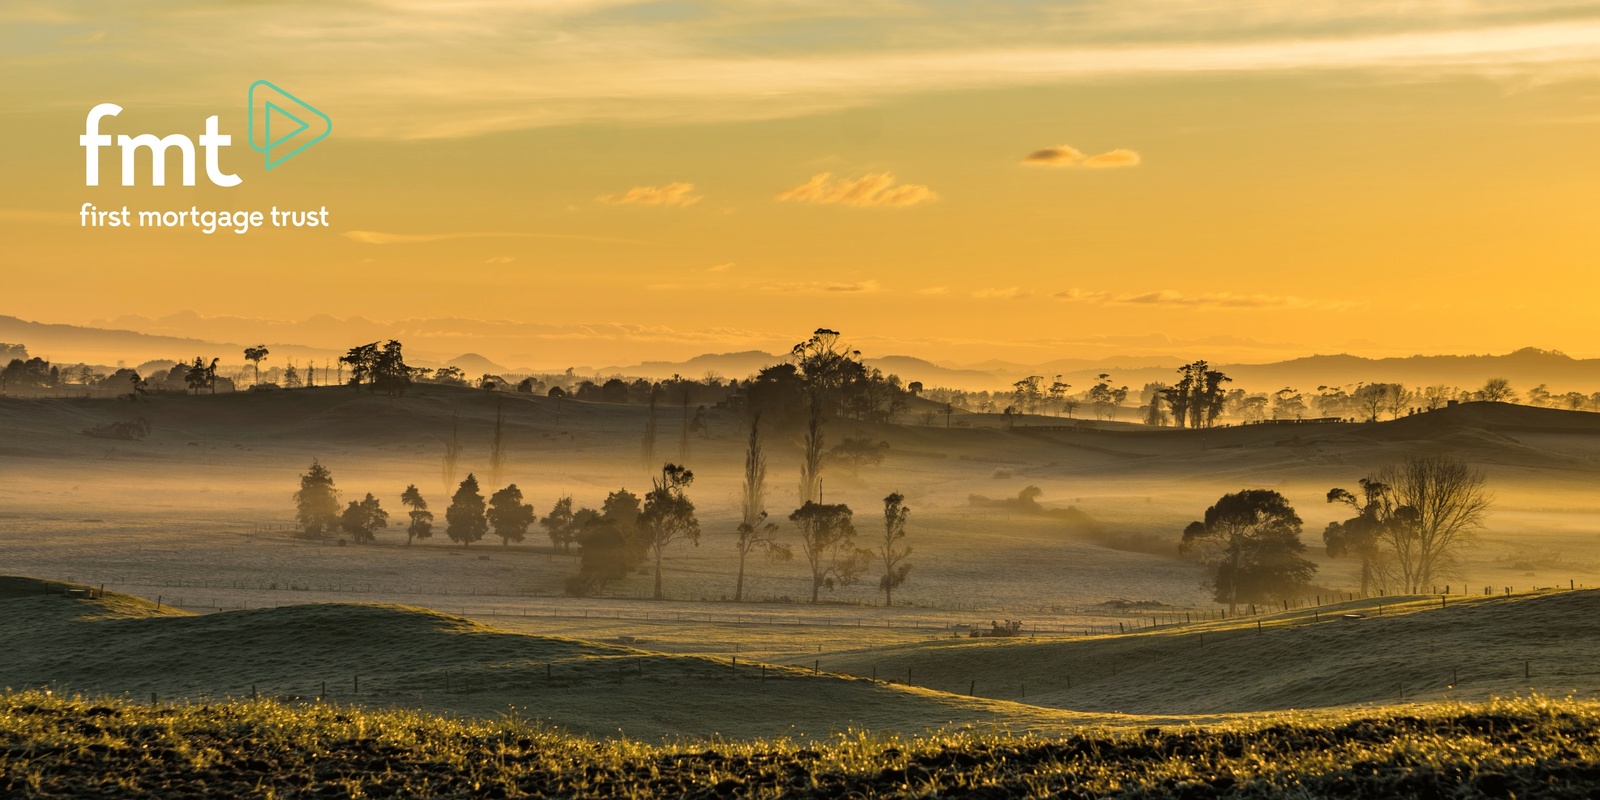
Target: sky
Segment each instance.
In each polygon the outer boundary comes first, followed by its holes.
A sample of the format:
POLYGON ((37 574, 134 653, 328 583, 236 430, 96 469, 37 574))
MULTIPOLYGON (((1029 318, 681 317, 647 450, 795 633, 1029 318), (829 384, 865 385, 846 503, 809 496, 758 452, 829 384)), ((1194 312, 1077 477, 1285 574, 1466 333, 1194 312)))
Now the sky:
POLYGON ((517 367, 610 366, 745 349, 783 350, 825 325, 870 353, 914 355, 949 364, 1131 356, 1267 361, 1312 354, 1493 353, 1535 346, 1600 356, 1600 330, 1590 324, 1600 283, 1600 5, 1549 0, 1309 0, 1292 4, 1230 0, 1080 0, 1076 2, 631 2, 627 0, 132 3, 13 1, 0 8, 0 314, 56 323, 108 325, 215 339, 222 329, 324 347, 388 324, 434 353, 475 352, 517 367), (117 148, 101 151, 102 186, 86 186, 82 135, 89 108, 108 101, 125 108, 101 133, 200 136, 210 115, 233 140, 219 158, 240 186, 178 186, 175 157, 167 186, 120 186, 117 148), (330 228, 218 231, 82 228, 82 204, 106 209, 328 209, 330 228), (265 79, 330 115, 331 135, 269 171, 247 143, 246 88, 265 79))

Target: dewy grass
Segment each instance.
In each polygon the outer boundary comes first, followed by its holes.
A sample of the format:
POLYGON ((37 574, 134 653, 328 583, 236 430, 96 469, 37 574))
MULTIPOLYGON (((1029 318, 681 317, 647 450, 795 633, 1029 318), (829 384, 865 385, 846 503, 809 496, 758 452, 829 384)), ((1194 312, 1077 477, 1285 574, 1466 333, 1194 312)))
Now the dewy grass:
POLYGON ((513 717, 492 721, 461 721, 410 711, 372 711, 327 704, 294 705, 262 701, 155 706, 27 691, 0 695, 0 794, 10 797, 626 797, 1217 797, 1589 797, 1600 784, 1600 704, 1537 696, 1472 704, 1443 703, 1388 711, 1265 714, 1224 725, 1121 731, 1086 729, 1072 735, 1047 737, 964 731, 906 739, 852 731, 824 742, 786 740, 652 743, 584 738, 513 717))

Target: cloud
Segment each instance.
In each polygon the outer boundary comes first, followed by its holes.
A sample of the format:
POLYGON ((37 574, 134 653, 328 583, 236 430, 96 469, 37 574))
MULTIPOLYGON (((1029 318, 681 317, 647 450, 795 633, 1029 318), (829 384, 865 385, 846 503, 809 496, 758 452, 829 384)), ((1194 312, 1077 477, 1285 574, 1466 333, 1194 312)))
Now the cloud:
POLYGON ((1009 287, 1005 288, 984 288, 973 293, 973 297, 979 299, 993 299, 1020 300, 1031 297, 1031 292, 1017 287, 1009 287))
POLYGON ((1341 301, 1320 301, 1291 296, 1260 294, 1241 295, 1227 292, 1190 294, 1169 290, 1140 293, 1111 294, 1106 292, 1073 289, 1055 293, 1057 300, 1107 305, 1151 306, 1174 308, 1253 308, 1342 310, 1359 307, 1360 303, 1341 301))
POLYGON ((705 271, 715 273, 728 271, 736 266, 732 261, 727 263, 718 264, 707 268, 705 271))
POLYGON ((775 200, 827 205, 838 204, 860 207, 907 207, 938 199, 938 194, 925 185, 897 183, 890 173, 871 173, 855 179, 837 178, 828 171, 814 176, 806 182, 786 190, 776 196, 775 200))
POLYGON ((694 184, 690 183, 674 182, 659 187, 651 186, 637 186, 619 194, 605 194, 596 198, 597 202, 610 205, 640 205, 684 208, 692 205, 704 198, 693 194, 694 184))
POLYGON ((13 0, 0 6, 0 20, 22 29, 41 47, 11 48, 0 55, 0 66, 16 79, 8 88, 7 108, 80 104, 115 95, 124 105, 214 108, 221 87, 247 84, 263 72, 293 74, 319 106, 340 110, 341 136, 393 139, 445 138, 596 122, 688 124, 787 118, 869 105, 909 94, 1020 86, 1097 83, 1109 79, 1214 74, 1296 74, 1314 71, 1362 71, 1425 81, 1468 75, 1590 80, 1600 62, 1600 21, 1578 0, 1307 0, 1290 4, 1241 0, 1094 0, 995 4, 860 2, 693 4, 694 13, 665 24, 636 8, 637 0, 557 0, 550 2, 379 0, 308 5, 286 19, 279 3, 237 3, 199 14, 194 3, 142 4, 135 13, 121 0, 13 0), (852 35, 793 37, 796 24, 839 25, 848 22, 852 35), (59 43, 104 29, 114 32, 94 48, 59 43), (53 80, 27 82, 18 77, 47 67, 53 80))
POLYGON ((1037 150, 1024 157, 1023 163, 1033 165, 1058 166, 1072 166, 1077 164, 1085 157, 1082 152, 1068 145, 1059 146, 1037 150))
POLYGON ((950 287, 946 286, 931 286, 918 290, 918 294, 931 296, 938 295, 945 295, 950 293, 950 287))
POLYGON ((1093 169, 1105 169, 1136 166, 1141 162, 1141 158, 1137 152, 1126 149, 1116 149, 1092 156, 1088 156, 1069 145, 1061 145, 1056 147, 1046 148, 1034 151, 1025 156, 1022 161, 1023 165, 1093 169))
POLYGON ((829 282, 790 282, 766 285, 760 288, 766 291, 805 293, 866 293, 875 292, 880 289, 880 285, 876 279, 849 283, 829 282))
POLYGON ((506 264, 514 262, 516 258, 509 256, 502 255, 489 258, 484 262, 487 264, 497 265, 498 264, 506 264))
POLYGON ((1137 166, 1141 161, 1141 157, 1137 152, 1126 149, 1117 149, 1090 157, 1084 160, 1082 167, 1090 169, 1105 169, 1137 166))

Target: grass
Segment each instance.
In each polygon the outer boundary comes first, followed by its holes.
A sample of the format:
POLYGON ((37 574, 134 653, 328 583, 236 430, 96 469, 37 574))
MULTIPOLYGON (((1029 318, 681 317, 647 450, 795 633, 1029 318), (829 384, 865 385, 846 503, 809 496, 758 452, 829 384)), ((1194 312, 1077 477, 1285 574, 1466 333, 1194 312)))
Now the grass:
POLYGON ((784 740, 652 744, 585 738, 513 717, 489 721, 457 721, 414 711, 373 711, 337 705, 259 701, 149 706, 28 691, 0 694, 0 792, 9 797, 491 798, 556 797, 634 798, 1041 797, 1209 798, 1214 797, 1589 797, 1600 778, 1600 705, 1540 697, 1317 717, 1286 713, 1203 728, 1090 729, 1053 737, 958 731, 905 739, 850 732, 821 743, 784 740))
POLYGON ((1130 635, 1048 640, 947 640, 874 648, 829 656, 823 666, 843 673, 904 679, 934 690, 965 693, 972 687, 979 695, 1083 712, 1147 714, 1216 714, 1426 700, 1477 699, 1536 691, 1594 697, 1600 689, 1600 591, 1582 590, 1491 597, 1450 597, 1443 608, 1439 597, 1380 598, 1297 609, 1260 618, 1242 618, 1157 629, 1130 635))

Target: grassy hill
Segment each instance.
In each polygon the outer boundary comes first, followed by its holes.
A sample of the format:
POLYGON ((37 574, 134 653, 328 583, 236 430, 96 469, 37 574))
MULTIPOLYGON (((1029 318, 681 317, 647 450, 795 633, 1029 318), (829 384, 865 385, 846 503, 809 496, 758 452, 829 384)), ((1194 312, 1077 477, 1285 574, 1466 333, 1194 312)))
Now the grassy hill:
POLYGON ((1212 714, 1326 707, 1414 700, 1475 699, 1537 692, 1591 697, 1600 690, 1600 590, 1578 590, 1500 597, 1449 598, 1444 608, 1437 596, 1375 599, 1291 611, 1255 618, 1187 625, 1122 636, 1032 642, 1018 639, 964 639, 901 645, 836 655, 825 666, 843 673, 897 678, 940 691, 965 692, 1084 712, 1147 714, 1212 714))
POLYGON ((694 656, 678 656, 566 638, 508 633, 460 618, 418 608, 326 603, 191 616, 112 592, 91 601, 61 595, 61 585, 7 577, 0 591, 0 685, 161 699, 265 696, 296 700, 322 697, 374 707, 406 707, 473 716, 495 716, 515 707, 521 714, 583 732, 653 738, 666 735, 747 737, 823 735, 859 726, 881 731, 919 731, 952 725, 997 723, 1024 728, 1052 728, 1088 721, 1087 717, 1000 701, 970 698, 795 668, 694 656))

